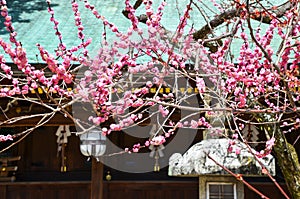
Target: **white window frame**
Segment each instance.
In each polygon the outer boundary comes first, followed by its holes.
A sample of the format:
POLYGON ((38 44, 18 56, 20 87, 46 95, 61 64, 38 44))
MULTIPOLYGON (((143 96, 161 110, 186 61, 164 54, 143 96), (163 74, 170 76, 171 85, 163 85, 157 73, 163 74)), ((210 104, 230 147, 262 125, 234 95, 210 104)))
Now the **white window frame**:
POLYGON ((220 175, 217 174, 213 175, 200 175, 199 178, 199 199, 207 199, 209 198, 209 194, 207 192, 209 191, 207 183, 220 184, 235 184, 235 189, 234 187, 235 196, 234 194, 235 199, 244 199, 244 184, 240 181, 230 175, 220 175))
POLYGON ((236 183, 224 182, 207 182, 206 184, 206 188, 207 192, 206 190, 207 196, 206 195, 207 199, 211 198, 210 197, 209 185, 232 185, 233 187, 233 191, 234 199, 237 199, 237 194, 236 183))

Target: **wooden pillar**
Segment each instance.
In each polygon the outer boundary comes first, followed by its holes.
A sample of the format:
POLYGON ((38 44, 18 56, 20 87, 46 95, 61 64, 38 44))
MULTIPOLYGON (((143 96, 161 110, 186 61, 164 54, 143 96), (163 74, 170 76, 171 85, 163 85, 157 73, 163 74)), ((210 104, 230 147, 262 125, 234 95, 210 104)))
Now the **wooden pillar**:
POLYGON ((91 199, 103 199, 103 165, 101 161, 97 162, 98 161, 94 158, 92 158, 92 164, 91 189, 91 199))

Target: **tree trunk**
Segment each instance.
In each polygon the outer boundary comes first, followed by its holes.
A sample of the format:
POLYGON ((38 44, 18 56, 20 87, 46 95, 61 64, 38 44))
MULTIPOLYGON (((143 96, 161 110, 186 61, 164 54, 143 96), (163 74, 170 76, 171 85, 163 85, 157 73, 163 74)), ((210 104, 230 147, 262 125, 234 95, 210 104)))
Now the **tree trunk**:
POLYGON ((300 199, 300 165, 298 160, 298 156, 296 152, 294 147, 290 144, 287 141, 283 133, 280 129, 277 129, 275 139, 276 137, 276 140, 274 148, 275 155, 277 159, 277 162, 284 176, 286 184, 290 193, 292 199, 300 199))

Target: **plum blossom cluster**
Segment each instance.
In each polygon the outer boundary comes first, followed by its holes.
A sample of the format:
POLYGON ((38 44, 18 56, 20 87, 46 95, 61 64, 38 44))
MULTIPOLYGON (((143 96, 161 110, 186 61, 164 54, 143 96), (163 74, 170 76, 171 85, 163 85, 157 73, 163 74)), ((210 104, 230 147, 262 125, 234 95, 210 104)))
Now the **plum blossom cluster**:
MULTIPOLYGON (((58 86, 57 85, 60 80, 63 80, 67 83, 72 83, 73 76, 67 71, 70 66, 70 61, 76 61, 80 60, 71 53, 75 51, 73 47, 71 51, 66 51, 66 47, 62 42, 62 36, 58 29, 59 22, 54 18, 54 10, 51 8, 50 1, 46 3, 48 3, 48 11, 51 15, 50 19, 54 24, 55 33, 58 37, 60 42, 56 54, 58 56, 62 56, 63 60, 62 64, 59 64, 55 57, 51 54, 46 51, 41 45, 37 44, 39 50, 43 61, 47 64, 48 68, 54 73, 51 78, 46 77, 43 70, 38 70, 29 64, 27 58, 25 49, 21 45, 21 44, 16 38, 16 34, 12 26, 11 19, 8 14, 7 7, 4 0, 1 6, 1 15, 6 18, 6 22, 7 28, 11 33, 11 37, 10 41, 17 47, 12 46, 1 39, 0 43, 6 54, 10 56, 13 62, 17 65, 19 70, 27 76, 27 80, 23 80, 21 83, 19 80, 13 80, 13 88, 2 88, 1 92, 1 96, 9 96, 23 94, 27 94, 30 89, 36 89, 40 85, 45 87, 49 91, 63 94, 67 92, 58 86), (22 86, 22 82, 24 85, 22 86)), ((1 61, 1 67, 6 74, 6 79, 12 79, 13 72, 10 67, 5 64, 6 60, 2 56, 1 61)), ((81 44, 79 48, 81 47, 85 47, 91 43, 91 40, 87 40, 87 41, 81 44)), ((76 51, 79 47, 75 47, 76 51)))
POLYGON ((193 119, 189 121, 184 121, 182 122, 180 121, 176 123, 172 122, 169 122, 169 125, 174 127, 177 128, 182 128, 187 127, 195 129, 200 128, 212 128, 211 124, 208 121, 207 122, 205 117, 201 117, 197 120, 193 120, 193 119))
POLYGON ((0 135, 0 142, 4 142, 9 140, 12 141, 13 141, 13 136, 9 134, 7 135, 0 135))
POLYGON ((126 6, 125 9, 128 13, 128 17, 131 21, 133 30, 137 30, 139 21, 135 14, 135 10, 130 3, 130 1, 128 0, 126 0, 125 3, 126 6))
MULTIPOLYGON (((26 53, 12 25, 12 19, 9 15, 5 0, 0 0, 1 14, 4 20, 4 25, 10 36, 9 42, 0 39, 0 45, 25 78, 19 78, 7 63, 3 55, 0 55, 1 78, 11 81, 11 88, 0 87, 0 97, 22 96, 25 101, 29 99, 25 97, 32 89, 43 88, 50 100, 54 92, 59 94, 60 100, 54 100, 50 107, 55 111, 64 110, 64 97, 90 103, 97 115, 88 117, 92 125, 101 126, 103 135, 124 131, 146 119, 159 123, 162 129, 159 134, 145 139, 125 150, 125 152, 138 152, 143 148, 161 146, 180 128, 203 130, 207 129, 211 132, 222 133, 225 126, 234 132, 244 129, 237 121, 247 122, 248 118, 256 118, 262 113, 271 115, 264 121, 255 121, 271 123, 277 120, 281 124, 281 128, 286 133, 299 128, 299 120, 288 114, 299 111, 300 92, 295 88, 300 86, 299 75, 300 47, 299 37, 300 31, 299 14, 296 6, 285 13, 282 20, 270 15, 271 22, 266 29, 256 25, 247 19, 255 16, 249 13, 246 5, 239 1, 231 1, 225 7, 214 0, 210 0, 216 8, 211 17, 204 12, 205 23, 203 28, 195 26, 191 20, 193 10, 202 10, 195 5, 200 1, 190 1, 183 12, 178 15, 180 19, 176 30, 168 30, 162 25, 163 12, 168 4, 163 0, 155 11, 153 6, 156 2, 152 0, 143 0, 141 5, 131 5, 129 0, 124 0, 125 4, 123 12, 131 23, 130 27, 124 32, 106 18, 87 0, 82 1, 84 5, 104 26, 101 47, 95 59, 90 57, 87 48, 93 39, 86 39, 85 29, 80 12, 79 1, 71 1, 79 42, 73 46, 65 46, 59 27, 59 22, 55 17, 54 7, 51 7, 51 1, 47 0, 48 10, 55 34, 59 42, 54 54, 48 52, 42 45, 36 44, 42 61, 52 73, 46 76, 44 70, 37 69, 29 64, 26 53), (174 110, 179 109, 190 111, 189 115, 176 121, 172 121, 174 110), (78 81, 74 81, 73 62, 81 64, 79 68, 84 70, 78 81), (226 117, 227 121, 209 122, 203 115, 210 116, 209 119, 223 115, 211 113, 222 113, 228 111, 226 117), (188 85, 198 89, 197 93, 178 92, 181 85, 188 85), (145 18, 136 17, 138 7, 144 7, 145 18), (203 92, 211 97, 211 102, 203 106, 203 92), (238 55, 231 53, 236 40, 239 44, 238 55), (106 38, 107 30, 116 37, 113 41, 106 38), (159 92, 160 88, 173 88, 170 93, 159 92), (223 17, 230 9, 237 9, 236 13, 223 17), (279 40, 280 46, 274 51, 273 41, 279 40), (74 84, 74 92, 65 89, 68 84, 74 84), (210 44, 216 44, 217 51, 211 51, 210 44), (196 31, 205 34, 197 38, 196 31), (221 27, 218 31, 214 31, 217 26, 221 27), (282 116, 285 121, 279 121, 282 116), (194 66, 189 69, 188 64, 194 66), (222 104, 221 108, 215 105, 222 104), (140 24, 145 21, 145 26, 140 24)), ((265 149, 255 154, 259 159, 271 153, 272 149, 275 145, 275 136, 266 142, 265 149)), ((227 150, 238 155, 242 152, 237 145, 238 134, 233 134, 227 150)), ((0 135, 0 141, 12 140, 13 136, 0 135)), ((65 114, 76 122, 76 118, 65 114)), ((299 3, 293 0, 293 6, 299 3)))
POLYGON ((236 140, 238 139, 238 135, 239 134, 235 133, 232 135, 232 139, 229 140, 229 144, 228 149, 227 149, 229 153, 230 153, 234 152, 237 156, 238 155, 241 153, 241 148, 236 145, 236 140))
POLYGON ((154 13, 152 6, 153 2, 150 0, 146 0, 148 1, 144 1, 145 6, 146 14, 148 18, 147 22, 146 23, 148 26, 148 32, 151 34, 155 33, 155 30, 161 26, 160 22, 163 14, 164 7, 165 7, 167 3, 164 1, 162 1, 162 2, 159 6, 156 13, 154 13))
POLYGON ((283 133, 289 133, 294 131, 298 129, 299 129, 300 125, 300 119, 298 118, 297 118, 293 121, 295 122, 290 122, 284 121, 281 125, 280 127, 284 129, 287 128, 288 128, 287 130, 283 130, 283 133))
POLYGON ((261 151, 256 153, 255 155, 257 156, 255 157, 262 158, 268 155, 272 152, 272 149, 275 144, 275 138, 273 137, 266 142, 266 147, 263 151, 262 149, 261 151))
POLYGON ((196 77, 196 85, 199 91, 199 93, 204 93, 206 91, 206 87, 205 82, 203 78, 196 77))
POLYGON ((150 140, 148 140, 145 142, 145 146, 147 146, 147 147, 151 145, 156 146, 162 145, 162 144, 166 142, 166 138, 165 137, 161 135, 158 135, 154 137, 150 140))
MULTIPOLYGON (((0 55, 0 67, 4 72, 3 76, 12 81, 12 89, 0 88, 0 96, 26 95, 30 90, 41 87, 50 92, 56 92, 63 96, 69 96, 82 101, 91 103, 97 115, 88 117, 92 124, 97 126, 109 121, 109 125, 102 128, 102 133, 108 136, 111 132, 120 131, 136 124, 143 119, 149 108, 156 109, 153 113, 155 119, 163 119, 162 126, 164 130, 162 135, 157 135, 142 143, 135 144, 131 149, 126 149, 127 152, 138 152, 141 148, 152 145, 157 146, 164 144, 167 138, 175 134, 176 129, 181 128, 200 129, 213 128, 204 116, 197 119, 184 119, 178 122, 171 121, 172 108, 183 105, 191 97, 186 94, 150 92, 152 88, 173 87, 179 91, 177 79, 170 83, 166 80, 173 78, 171 74, 175 73, 184 77, 185 84, 190 83, 200 91, 194 95, 198 102, 194 112, 203 113, 200 109, 201 94, 207 91, 210 84, 214 93, 215 101, 225 100, 225 105, 234 109, 253 108, 258 110, 262 107, 276 111, 284 110, 292 104, 292 100, 300 100, 299 93, 295 92, 292 96, 283 98, 289 92, 280 92, 300 85, 298 78, 298 64, 300 60, 300 46, 297 37, 300 32, 300 23, 295 21, 295 26, 289 30, 285 30, 283 25, 278 19, 273 19, 266 30, 259 27, 252 31, 256 38, 252 38, 244 27, 248 27, 245 7, 238 18, 225 20, 229 28, 232 22, 237 22, 236 30, 232 32, 231 36, 225 38, 225 34, 213 41, 221 40, 215 53, 211 53, 203 39, 195 40, 194 35, 196 29, 192 26, 187 30, 192 11, 193 1, 190 1, 181 15, 179 23, 175 32, 167 30, 161 23, 164 9, 167 5, 166 1, 162 1, 158 6, 157 11, 153 9, 154 0, 144 0, 142 4, 147 18, 145 32, 140 26, 139 17, 136 16, 136 7, 130 4, 130 0, 125 0, 125 12, 131 24, 127 31, 121 32, 118 27, 107 19, 92 5, 86 0, 83 1, 86 9, 90 10, 97 19, 101 20, 104 26, 103 39, 98 53, 95 59, 89 59, 87 48, 92 42, 84 33, 85 28, 82 22, 78 3, 74 0, 72 6, 79 44, 72 46, 65 46, 59 27, 59 22, 55 17, 55 13, 50 1, 47 1, 48 11, 59 43, 54 56, 38 43, 37 47, 43 62, 52 73, 46 77, 44 70, 38 70, 29 64, 27 58, 25 50, 17 39, 5 1, 0 1, 1 15, 4 19, 4 24, 10 35, 10 43, 3 41, 0 37, 0 45, 26 77, 22 82, 15 77, 11 67, 7 65, 3 55, 0 55), (78 82, 74 82, 74 76, 70 68, 74 62, 81 64, 84 69, 83 76, 78 82), (277 34, 282 40, 282 49, 275 53, 271 43, 277 34), (234 57, 231 53, 233 39, 239 39, 241 43, 238 56, 234 57), (65 84, 75 84, 74 94, 67 92, 65 84), (109 41, 106 37, 106 30, 117 36, 113 41, 109 41), (192 63, 194 70, 190 74, 186 69, 186 62, 192 63), (82 57, 73 55, 82 49, 82 57), (118 88, 123 91, 118 94, 118 88), (135 85, 140 86, 132 90, 135 85), (285 39, 291 37, 296 39, 285 39)), ((266 149, 255 155, 260 158, 270 154, 276 138, 272 138, 266 142, 266 149)), ((240 153, 240 149, 235 146, 238 135, 234 134, 228 148, 229 152, 240 153)), ((221 13, 225 10, 221 5, 211 0, 221 13)), ((286 19, 292 19, 295 11, 286 12, 286 19)), ((212 31, 206 35, 205 39, 215 36, 216 32, 212 31)), ((0 136, 0 141, 11 140, 9 136, 0 136)), ((233 111, 230 120, 241 116, 233 111)), ((185 108, 191 108, 188 102, 185 108)))
POLYGON ((133 146, 131 152, 128 147, 127 149, 126 147, 125 151, 130 153, 132 152, 136 153, 139 152, 140 149, 145 147, 149 147, 150 145, 153 146, 157 146, 155 147, 162 145, 166 142, 166 137, 165 137, 162 135, 158 135, 156 136, 155 136, 151 139, 146 141, 144 144, 145 145, 140 145, 142 144, 138 143, 133 146))
POLYGON ((180 21, 180 22, 177 28, 175 37, 173 38, 173 42, 178 42, 178 39, 183 37, 184 31, 185 26, 186 28, 187 22, 187 21, 190 17, 190 13, 192 9, 191 7, 192 1, 189 1, 191 2, 187 5, 183 16, 181 16, 180 21))
POLYGON ((50 20, 54 25, 55 34, 58 38, 60 43, 59 42, 58 50, 63 51, 65 50, 65 46, 62 41, 62 36, 61 32, 60 32, 58 27, 59 23, 59 21, 55 19, 54 15, 54 11, 51 6, 51 2, 49 1, 47 1, 48 7, 48 13, 51 15, 50 20))
MULTIPOLYGON (((169 48, 169 43, 163 39, 162 41, 157 38, 157 33, 165 33, 159 26, 152 26, 153 30, 150 30, 150 34, 148 39, 143 39, 141 43, 136 43, 130 40, 131 29, 126 35, 125 33, 115 34, 122 39, 119 41, 115 41, 113 47, 104 46, 100 51, 98 55, 99 59, 95 60, 90 67, 91 71, 89 74, 92 75, 98 74, 95 82, 91 82, 92 78, 87 75, 82 79, 81 86, 87 87, 89 84, 88 92, 84 93, 90 93, 95 101, 100 110, 98 111, 101 113, 98 117, 90 118, 97 126, 107 119, 110 114, 114 114, 119 115, 126 114, 125 110, 127 110, 131 107, 138 108, 145 105, 148 106, 152 106, 156 104, 154 101, 146 102, 141 97, 147 94, 150 88, 154 85, 158 86, 164 83, 164 77, 168 75, 173 70, 162 70, 155 66, 154 64, 160 63, 167 67, 166 63, 162 61, 158 53, 158 50, 164 51, 169 48), (128 71, 133 74, 140 72, 145 72, 154 75, 153 82, 147 81, 146 83, 146 87, 133 91, 135 92, 125 91, 120 100, 113 104, 106 106, 106 110, 101 110, 108 99, 109 91, 109 84, 118 84, 123 82, 116 81, 115 77, 119 77, 124 74, 121 72, 123 67, 128 67, 128 71), (118 50, 116 47, 122 48, 124 47, 128 48, 128 45, 135 49, 139 49, 138 53, 133 53, 133 57, 118 54, 118 50), (142 55, 144 53, 154 60, 142 65, 135 64, 135 58, 142 55), (117 57, 118 61, 111 64, 106 64, 110 61, 114 61, 117 57), (98 95, 101 94, 101 97, 93 96, 94 93, 98 95), (101 84, 98 83, 103 80, 101 84)), ((112 131, 119 131, 129 126, 134 124, 137 120, 141 119, 142 114, 131 114, 125 118, 118 120, 117 119, 115 124, 111 124, 109 130, 104 132, 110 133, 112 131)), ((195 128, 203 127, 210 128, 209 122, 205 121, 205 118, 201 118, 197 121, 192 120, 191 122, 178 123, 177 127, 183 127, 183 126, 195 128)), ((170 63, 176 67, 179 65, 184 69, 184 61, 180 55, 172 51, 168 52, 170 63)), ((172 93, 167 94, 169 95, 164 94, 161 96, 155 96, 155 100, 158 103, 167 99, 173 99, 174 97, 172 93)), ((169 116, 169 109, 159 104, 158 110, 164 118, 169 116)), ((141 146, 140 144, 136 144, 130 151, 137 152, 141 146)), ((174 130, 166 132, 164 137, 168 137, 173 134, 174 130)), ((152 24, 151 19, 156 15, 152 14, 148 16, 150 17, 148 26, 152 24)), ((192 40, 190 38, 186 43, 187 47, 192 40)), ((209 61, 204 55, 203 60, 209 61)))
POLYGON ((86 0, 84 0, 85 7, 91 11, 96 18, 102 20, 104 25, 110 29, 111 29, 111 31, 116 33, 119 32, 118 28, 114 24, 109 22, 104 16, 100 15, 98 11, 97 10, 94 5, 92 5, 86 0))
POLYGON ((1 15, 5 18, 6 22, 5 22, 7 29, 10 33, 10 42, 16 46, 14 47, 0 38, 0 44, 6 54, 9 55, 14 64, 17 65, 18 69, 27 76, 27 79, 23 81, 26 82, 22 87, 18 80, 12 78, 13 74, 12 68, 6 65, 6 61, 1 54, 1 68, 6 74, 6 79, 12 80, 13 84, 12 83, 12 88, 1 88, 0 93, 1 97, 11 96, 15 95, 24 94, 28 93, 28 86, 29 84, 32 88, 36 88, 36 78, 40 78, 43 82, 46 78, 41 71, 37 70, 28 63, 26 52, 19 41, 17 41, 16 36, 17 35, 12 25, 11 21, 12 17, 9 17, 6 2, 2 0, 1 5, 1 15))
MULTIPOLYGON (((141 30, 129 29, 127 33, 116 32, 116 36, 120 38, 120 41, 114 41, 114 45, 111 47, 104 43, 104 47, 100 51, 98 55, 99 59, 94 61, 90 67, 91 71, 90 74, 97 76, 96 81, 91 82, 91 78, 87 76, 83 78, 80 84, 83 88, 89 87, 86 91, 80 93, 87 99, 87 93, 92 96, 97 107, 99 108, 100 116, 94 118, 90 118, 95 124, 99 124, 108 118, 107 105, 105 110, 102 110, 102 105, 106 103, 109 93, 109 84, 119 84, 114 77, 119 77, 123 75, 121 71, 124 66, 128 67, 128 71, 133 74, 140 72, 147 72, 154 75, 153 83, 157 85, 163 84, 163 79, 171 70, 161 70, 153 64, 163 64, 167 67, 168 66, 165 62, 161 62, 161 58, 157 50, 165 51, 169 45, 167 41, 160 42, 157 37, 157 33, 164 35, 163 29, 158 25, 161 15, 163 7, 166 3, 162 3, 158 10, 157 15, 149 11, 149 21, 148 27, 151 26, 153 31, 149 29, 149 38, 145 39, 138 43, 130 39, 133 30, 141 34, 141 30), (154 60, 144 64, 136 64, 136 58, 145 54, 154 60), (126 54, 119 54, 118 52, 120 48, 137 49, 139 50, 130 57, 126 54), (116 58, 120 61, 115 62, 116 58), (107 63, 112 62, 111 65, 107 63)), ((123 99, 109 106, 109 113, 123 114, 125 110, 131 107, 139 107, 146 103, 140 98, 138 93, 124 92, 123 99)), ((170 57, 169 59, 176 63, 175 59, 180 60, 180 64, 184 63, 179 55, 170 51, 169 53, 170 57)), ((125 126, 132 123, 132 116, 126 118, 126 122, 123 118, 119 123, 123 126, 125 126)), ((159 110, 164 117, 168 115, 168 109, 159 106, 159 110)), ((133 15, 132 11, 132 6, 127 3, 127 11, 133 15)), ((146 10, 151 7, 152 2, 148 1, 146 4, 146 10)), ((148 90, 144 88, 140 90, 142 95, 146 94, 148 90)), ((109 23, 103 23, 110 28, 114 26, 113 24, 109 23)), ((164 95, 163 98, 172 98, 171 94, 167 95, 164 95)), ((155 104, 152 102, 147 102, 148 107, 155 104)), ((156 100, 160 101, 161 100, 157 95, 156 100)), ((90 6, 86 6, 93 10, 95 9, 90 6)), ((113 33, 116 30, 111 29, 113 33)))
POLYGON ((157 146, 161 145, 166 142, 165 137, 161 135, 157 135, 159 136, 155 136, 155 137, 151 139, 150 144, 153 145, 157 146))
POLYGON ((81 19, 80 13, 78 9, 78 3, 75 1, 73 1, 72 4, 72 9, 74 13, 75 26, 76 25, 78 29, 78 38, 82 40, 84 40, 85 36, 83 33, 84 28, 82 24, 81 19))
MULTIPOLYGON (((243 42, 240 49, 238 56, 235 63, 223 58, 229 52, 232 39, 225 40, 222 47, 217 50, 219 51, 211 56, 216 64, 218 65, 218 69, 221 73, 223 78, 219 88, 227 93, 233 94, 232 98, 235 102, 230 105, 234 108, 249 108, 260 109, 261 106, 248 99, 256 99, 265 97, 265 102, 268 107, 275 111, 281 111, 286 110, 288 105, 293 103, 292 97, 288 98, 282 99, 285 103, 280 106, 276 105, 276 101, 270 99, 278 98, 283 90, 291 90, 295 91, 295 87, 298 87, 299 81, 297 75, 299 59, 299 47, 298 40, 291 39, 299 33, 299 23, 291 16, 295 13, 293 8, 285 13, 286 18, 290 19, 290 23, 294 23, 291 29, 285 29, 287 21, 281 21, 273 16, 269 26, 263 32, 261 27, 257 27, 253 32, 253 37, 249 38, 251 36, 245 30, 243 24, 247 22, 246 18, 242 18, 238 27, 240 30, 240 38, 243 42), (281 48, 275 54, 274 49, 274 37, 278 38, 278 35, 282 40, 281 48)), ((294 92, 294 100, 299 100, 299 92, 294 92)))

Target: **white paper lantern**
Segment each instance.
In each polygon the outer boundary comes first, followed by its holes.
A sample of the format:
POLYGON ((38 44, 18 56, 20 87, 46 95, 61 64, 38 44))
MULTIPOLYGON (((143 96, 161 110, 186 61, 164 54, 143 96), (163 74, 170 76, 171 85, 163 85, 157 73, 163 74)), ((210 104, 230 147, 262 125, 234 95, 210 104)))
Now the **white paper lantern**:
POLYGON ((106 136, 102 134, 102 132, 98 129, 94 129, 90 131, 81 135, 80 136, 81 143, 80 146, 80 150, 83 155, 90 157, 94 157, 97 159, 105 153, 106 149, 106 136))

